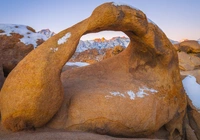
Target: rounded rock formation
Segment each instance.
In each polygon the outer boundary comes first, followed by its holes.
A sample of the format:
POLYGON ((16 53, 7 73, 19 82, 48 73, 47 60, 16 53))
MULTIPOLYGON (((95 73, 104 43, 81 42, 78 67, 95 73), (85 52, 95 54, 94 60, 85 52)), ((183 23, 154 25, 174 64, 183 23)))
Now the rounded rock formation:
POLYGON ((164 126, 170 135, 170 139, 184 137, 183 127, 187 101, 183 88, 178 67, 178 57, 176 51, 164 33, 154 24, 149 21, 143 12, 125 5, 120 5, 113 3, 105 3, 96 8, 90 17, 71 27, 57 34, 41 45, 21 61, 9 75, 4 84, 0 96, 0 101, 2 121, 3 126, 10 130, 17 131, 34 127, 41 127, 49 121, 48 126, 54 128, 64 128, 67 130, 78 130, 110 135, 128 137, 149 137, 153 135, 164 126), (62 73, 61 80, 60 77, 62 68, 74 53, 82 35, 89 33, 98 32, 104 30, 122 31, 129 37, 131 41, 128 47, 122 52, 115 56, 100 62, 88 66, 66 71, 62 73), (63 91, 62 83, 64 87, 63 91))
POLYGON ((180 51, 183 51, 187 53, 200 53, 200 43, 199 45, 198 41, 192 40, 186 40, 184 41, 180 43, 179 42, 179 47, 178 47, 180 51))
POLYGON ((64 128, 68 130, 79 130, 111 135, 115 136, 136 137, 147 137, 158 131, 164 125, 169 132, 171 137, 177 134, 175 130, 178 130, 178 135, 182 137, 183 119, 185 114, 185 110, 187 102, 182 85, 178 65, 178 59, 176 51, 163 32, 155 25, 147 20, 146 16, 140 11, 125 5, 120 6, 113 3, 106 3, 96 8, 90 17, 69 29, 77 28, 81 23, 83 28, 78 31, 83 33, 98 32, 104 30, 122 31, 129 37, 131 41, 128 47, 118 55, 95 64, 89 66, 67 71, 61 74, 65 92, 65 99, 60 110, 48 125, 53 128, 64 128))

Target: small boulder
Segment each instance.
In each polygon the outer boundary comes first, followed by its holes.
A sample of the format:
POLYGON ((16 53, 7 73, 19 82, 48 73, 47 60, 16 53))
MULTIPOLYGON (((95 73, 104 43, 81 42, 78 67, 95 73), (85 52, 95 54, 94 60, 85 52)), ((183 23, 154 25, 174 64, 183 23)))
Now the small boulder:
POLYGON ((115 46, 114 48, 107 49, 104 55, 103 59, 106 59, 114 56, 122 52, 125 48, 123 46, 117 45, 119 46, 115 46))
POLYGON ((178 52, 179 64, 179 68, 183 71, 190 71, 196 69, 200 67, 200 58, 195 56, 195 55, 184 53, 186 52, 178 52))
POLYGON ((200 43, 199 45, 198 41, 192 40, 186 40, 182 42, 179 44, 179 50, 182 51, 183 51, 187 53, 200 53, 200 43))

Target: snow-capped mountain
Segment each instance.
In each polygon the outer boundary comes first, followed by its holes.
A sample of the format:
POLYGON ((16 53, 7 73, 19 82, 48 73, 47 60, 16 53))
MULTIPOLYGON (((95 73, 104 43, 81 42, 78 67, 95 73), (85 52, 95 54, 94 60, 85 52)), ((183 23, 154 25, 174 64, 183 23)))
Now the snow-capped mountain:
POLYGON ((125 37, 115 37, 109 40, 107 40, 103 38, 101 39, 90 40, 82 41, 81 39, 77 47, 76 52, 82 52, 86 50, 95 48, 99 50, 102 49, 108 48, 112 48, 118 45, 120 45, 124 47, 127 47, 130 41, 130 39, 125 37))
POLYGON ((46 36, 48 38, 53 37, 51 36, 55 35, 55 32, 53 32, 48 29, 43 29, 37 32, 46 36))
MULTIPOLYGON (((99 39, 90 40, 82 41, 81 39, 77 47, 76 52, 82 52, 89 49, 93 49, 95 48, 99 50, 102 49, 108 48, 112 48, 118 45, 120 45, 124 47, 127 47, 130 41, 130 39, 126 37, 113 37, 113 38, 109 40, 103 39, 105 38, 99 39)), ((172 44, 176 44, 180 43, 180 42, 172 40, 173 39, 169 39, 172 44)), ((199 41, 200 43, 200 40, 198 40, 199 41)))

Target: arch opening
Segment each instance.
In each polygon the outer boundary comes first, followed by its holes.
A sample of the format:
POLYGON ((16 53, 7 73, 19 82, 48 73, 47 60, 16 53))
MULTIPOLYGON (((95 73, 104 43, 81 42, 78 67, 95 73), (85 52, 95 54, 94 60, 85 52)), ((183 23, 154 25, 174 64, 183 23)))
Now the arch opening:
POLYGON ((112 31, 108 30, 106 31, 102 31, 95 33, 89 33, 85 35, 82 36, 80 40, 86 41, 87 40, 93 40, 99 38, 106 38, 104 39, 109 40, 115 37, 124 37, 129 38, 126 34, 121 31, 112 31))
POLYGON ((75 53, 69 61, 71 65, 71 62, 81 62, 86 63, 84 62, 91 64, 102 61, 102 60, 107 59, 116 55, 120 53, 128 46, 130 42, 130 38, 124 33, 120 31, 103 31, 95 33, 90 33, 83 36, 81 38, 78 45, 75 53))

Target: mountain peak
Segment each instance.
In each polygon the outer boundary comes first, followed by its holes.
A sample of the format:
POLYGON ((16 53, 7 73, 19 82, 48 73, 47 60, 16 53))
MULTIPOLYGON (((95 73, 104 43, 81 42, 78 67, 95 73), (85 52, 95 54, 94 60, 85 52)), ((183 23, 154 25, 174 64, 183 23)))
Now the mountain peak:
POLYGON ((53 37, 51 36, 55 35, 55 32, 50 31, 50 29, 46 28, 48 29, 43 29, 37 32, 44 35, 48 38, 53 37))

